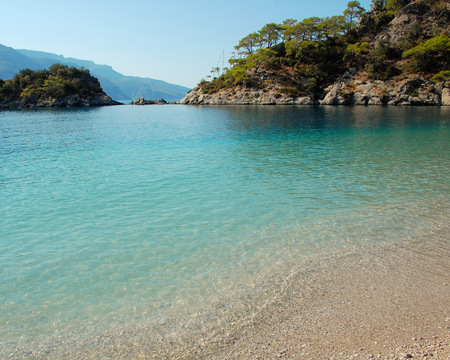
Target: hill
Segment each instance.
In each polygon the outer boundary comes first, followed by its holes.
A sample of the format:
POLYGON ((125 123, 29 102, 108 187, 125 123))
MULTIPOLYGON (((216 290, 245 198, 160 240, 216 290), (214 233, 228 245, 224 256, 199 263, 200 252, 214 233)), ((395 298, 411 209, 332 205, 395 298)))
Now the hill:
POLYGON ((119 104, 104 93, 98 79, 90 75, 89 70, 82 70, 64 65, 58 64, 54 64, 47 70, 40 70, 36 71, 28 69, 23 69, 11 79, 4 81, 0 79, 0 108, 48 107, 79 106, 94 106, 115 105, 119 104))
POLYGON ((348 104, 434 105, 450 105, 450 1, 438 0, 373 0, 371 10, 367 13, 357 1, 350 1, 347 8, 342 15, 325 18, 314 17, 301 20, 287 19, 281 24, 271 23, 241 39, 236 47, 237 55, 229 60, 231 67, 226 69, 211 69, 215 77, 210 81, 203 80, 180 102, 186 104, 323 104, 327 105, 348 104))
POLYGON ((63 64, 72 67, 82 67, 89 70, 92 75, 98 78, 105 92, 114 99, 126 101, 127 100, 133 100, 139 97, 154 99, 164 98, 168 101, 173 101, 180 100, 189 90, 188 88, 158 80, 147 78, 128 76, 123 75, 115 70, 110 66, 97 64, 92 61, 73 58, 67 58, 61 55, 45 52, 21 49, 19 50, 0 45, 0 79, 10 79, 21 70, 27 68, 34 70, 39 70, 48 69, 52 64, 57 63, 63 64))

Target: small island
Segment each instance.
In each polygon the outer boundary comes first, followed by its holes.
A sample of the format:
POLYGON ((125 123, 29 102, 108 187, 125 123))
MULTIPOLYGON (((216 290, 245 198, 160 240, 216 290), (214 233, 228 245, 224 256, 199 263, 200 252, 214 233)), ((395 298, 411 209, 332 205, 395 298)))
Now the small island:
POLYGON ((130 105, 163 105, 167 104, 167 101, 163 99, 155 99, 157 100, 146 99, 143 97, 139 97, 139 98, 131 102, 130 105))
POLYGON ((28 69, 23 69, 11 79, 5 81, 0 79, 0 109, 5 108, 24 108, 47 107, 73 107, 96 106, 120 105, 120 103, 110 98, 103 90, 98 79, 90 75, 89 70, 72 67, 60 64, 54 64, 47 70, 40 70, 36 71, 28 69))
POLYGON ((370 12, 363 9, 358 1, 350 1, 343 14, 324 18, 312 17, 301 20, 287 19, 282 24, 270 23, 242 38, 235 47, 236 53, 229 61, 230 68, 212 68, 212 80, 203 80, 179 103, 198 105, 256 104, 315 105, 450 105, 450 5, 448 1, 436 0, 373 0, 370 12))

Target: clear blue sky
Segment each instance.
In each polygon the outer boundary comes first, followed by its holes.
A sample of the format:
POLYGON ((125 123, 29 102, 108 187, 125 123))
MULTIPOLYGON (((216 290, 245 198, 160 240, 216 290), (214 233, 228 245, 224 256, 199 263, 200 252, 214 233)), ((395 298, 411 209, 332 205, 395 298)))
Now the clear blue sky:
MULTIPOLYGON (((271 22, 279 23, 288 18, 301 19, 313 16, 323 17, 342 14, 349 0, 146 0, 125 1, 119 0, 80 0, 76 1, 58 0, 0 0, 2 30, 0 34, 0 44, 18 49, 40 50, 109 65, 124 75, 148 77, 193 88, 216 65, 224 49, 227 60, 239 39, 271 22)), ((367 11, 370 7, 371 0, 360 0, 361 4, 367 11)))

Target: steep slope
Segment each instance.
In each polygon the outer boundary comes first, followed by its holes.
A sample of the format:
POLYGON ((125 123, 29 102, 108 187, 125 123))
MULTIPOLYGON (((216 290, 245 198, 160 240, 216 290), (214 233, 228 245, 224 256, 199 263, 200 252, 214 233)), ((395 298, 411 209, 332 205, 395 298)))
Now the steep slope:
POLYGON ((231 68, 210 81, 203 81, 180 102, 186 104, 321 104, 325 105, 352 104, 370 105, 374 104, 407 105, 450 105, 450 1, 436 0, 374 0, 371 11, 365 12, 356 1, 351 1, 344 15, 322 19, 315 17, 299 21, 288 19, 282 24, 268 24, 258 31, 243 38, 235 48, 240 56, 230 60, 231 68))

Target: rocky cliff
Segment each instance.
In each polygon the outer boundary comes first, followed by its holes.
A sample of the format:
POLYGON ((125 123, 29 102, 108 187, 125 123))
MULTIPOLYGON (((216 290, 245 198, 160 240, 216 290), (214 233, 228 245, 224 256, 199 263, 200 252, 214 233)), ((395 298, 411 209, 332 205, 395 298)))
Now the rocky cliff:
POLYGON ((296 59, 285 57, 278 68, 259 63, 259 68, 249 67, 245 69, 252 81, 231 86, 216 85, 226 83, 226 75, 209 82, 204 82, 187 94, 179 103, 200 105, 249 104, 324 105, 450 105, 450 72, 448 66, 450 59, 450 53, 448 36, 450 25, 450 5, 448 1, 430 1, 417 0, 406 1, 407 5, 392 11, 376 7, 361 17, 357 30, 350 39, 348 34, 342 47, 342 66, 331 74, 321 85, 311 90, 305 85, 310 79, 301 72, 307 66, 296 59), (439 70, 431 63, 427 68, 414 67, 413 60, 407 57, 408 53, 421 50, 419 46, 431 48, 434 52, 421 54, 420 60, 425 63, 427 56, 439 58, 439 70), (444 47, 440 43, 438 48, 430 42, 437 38, 444 39, 444 47), (356 49, 351 54, 348 49, 356 49), (435 75, 439 71, 443 76, 435 75))
POLYGON ((203 105, 330 105, 445 105, 450 106, 450 86, 441 82, 435 83, 418 75, 410 75, 403 78, 396 78, 389 81, 369 80, 360 75, 347 77, 327 87, 321 96, 317 97, 313 95, 296 97, 281 94, 275 84, 272 89, 244 88, 226 89, 213 94, 204 94, 201 88, 197 88, 188 93, 186 97, 181 100, 180 104, 203 105))

